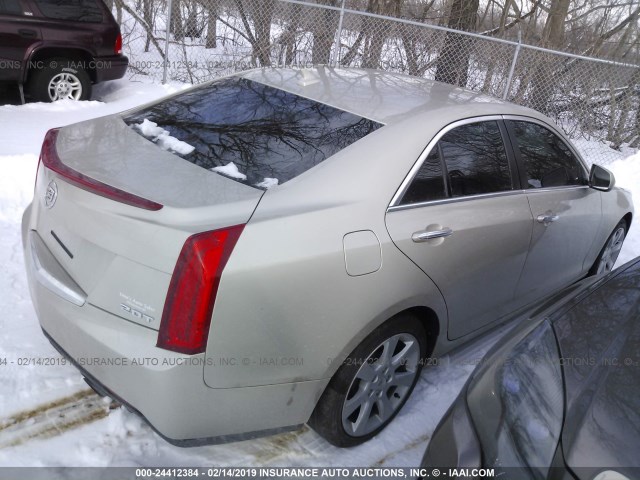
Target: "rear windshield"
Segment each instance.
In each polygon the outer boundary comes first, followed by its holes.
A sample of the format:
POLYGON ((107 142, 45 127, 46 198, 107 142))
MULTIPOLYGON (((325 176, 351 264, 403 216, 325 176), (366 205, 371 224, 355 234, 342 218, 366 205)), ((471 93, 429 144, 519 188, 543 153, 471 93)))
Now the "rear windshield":
POLYGON ((49 18, 92 23, 100 23, 103 19, 103 15, 102 11, 96 2, 101 0, 36 0, 36 4, 43 15, 49 18))
POLYGON ((176 96, 125 117, 125 122, 138 133, 161 147, 197 165, 251 186, 266 189, 285 182, 305 172, 337 152, 382 126, 380 123, 247 79, 231 77, 176 96))

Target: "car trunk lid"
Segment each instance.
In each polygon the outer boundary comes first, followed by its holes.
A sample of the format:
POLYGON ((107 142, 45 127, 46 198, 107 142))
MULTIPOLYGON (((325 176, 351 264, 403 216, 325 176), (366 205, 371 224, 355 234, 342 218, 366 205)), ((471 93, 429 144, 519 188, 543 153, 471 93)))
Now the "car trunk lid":
POLYGON ((59 129, 54 149, 60 164, 75 171, 74 175, 85 178, 159 204, 162 208, 149 210, 124 203, 78 184, 74 178, 40 165, 36 185, 30 229, 34 230, 61 267, 86 294, 86 302, 126 319, 154 329, 158 329, 171 277, 184 243, 192 234, 247 223, 264 191, 234 181, 190 163, 156 145, 136 133, 119 118, 114 116, 84 122, 59 129))

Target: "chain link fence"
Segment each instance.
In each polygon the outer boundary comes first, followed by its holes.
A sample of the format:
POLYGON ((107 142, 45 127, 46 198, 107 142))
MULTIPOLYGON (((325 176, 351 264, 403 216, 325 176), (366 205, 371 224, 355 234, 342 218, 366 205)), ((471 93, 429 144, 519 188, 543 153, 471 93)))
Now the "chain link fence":
POLYGON ((142 75, 165 81, 178 81, 196 84, 225 74, 260 66, 288 66, 307 67, 320 64, 347 67, 374 68, 438 80, 533 108, 549 115, 561 126, 590 161, 606 165, 640 147, 640 66, 553 51, 491 36, 453 30, 426 22, 420 4, 393 2, 386 4, 385 15, 371 11, 371 3, 360 0, 154 0, 115 0, 113 10, 122 28, 124 49, 130 60, 130 73, 133 77, 142 75))

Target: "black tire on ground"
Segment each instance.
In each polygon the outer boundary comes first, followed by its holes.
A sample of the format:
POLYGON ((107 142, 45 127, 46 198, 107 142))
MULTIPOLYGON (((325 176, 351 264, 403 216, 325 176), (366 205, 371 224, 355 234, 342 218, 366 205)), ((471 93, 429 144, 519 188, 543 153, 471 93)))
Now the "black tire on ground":
POLYGON ((426 352, 427 340, 425 331, 421 323, 414 315, 407 313, 401 313, 383 324, 366 337, 343 363, 334 375, 326 388, 307 424, 332 444, 339 447, 352 447, 365 442, 379 433, 388 425, 402 408, 411 394, 419 378, 426 352), (380 355, 378 347, 384 342, 398 334, 408 334, 416 338, 419 349, 419 360, 415 368, 415 377, 408 390, 391 415, 376 429, 364 435, 358 436, 351 435, 344 429, 342 416, 343 406, 348 396, 355 378, 364 360, 368 359, 374 353, 380 355))
MULTIPOLYGON (((623 242, 627 232, 628 226, 626 220, 622 219, 615 227, 602 248, 599 254, 589 272, 587 276, 593 276, 598 274, 598 269, 603 257, 613 238, 621 227, 625 231, 622 240, 623 242)), ((617 260, 617 254, 616 257, 617 260)))
POLYGON ((60 98, 73 98, 77 100, 86 100, 90 98, 91 92, 91 81, 87 72, 78 66, 79 62, 75 62, 65 58, 58 57, 44 60, 40 65, 29 72, 29 77, 26 87, 26 92, 34 101, 49 102, 59 99, 55 96, 62 94, 60 98), (61 87, 61 90, 56 93, 56 86, 61 87), (65 92, 70 92, 66 96, 65 92))

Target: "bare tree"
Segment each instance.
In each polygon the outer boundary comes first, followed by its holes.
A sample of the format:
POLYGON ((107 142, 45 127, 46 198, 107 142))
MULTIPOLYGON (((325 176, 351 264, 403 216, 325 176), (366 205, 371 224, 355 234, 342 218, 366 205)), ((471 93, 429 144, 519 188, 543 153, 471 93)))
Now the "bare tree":
MULTIPOLYGON (((540 44, 544 47, 554 49, 558 49, 563 46, 565 38, 565 24, 571 0, 551 0, 551 4, 543 30, 540 44)), ((556 58, 552 56, 546 56, 537 66, 533 78, 533 85, 531 103, 532 107, 543 112, 547 112, 548 103, 554 89, 553 69, 556 58)))
POLYGON ((172 0, 171 5, 171 9, 170 32, 174 34, 174 38, 177 42, 183 40, 185 35, 184 32, 182 15, 181 8, 181 0, 172 0))
POLYGON ((153 35, 153 28, 154 23, 153 19, 152 0, 143 0, 143 17, 147 25, 151 27, 146 32, 145 52, 149 52, 150 42, 153 35))
POLYGON ((207 6, 207 31, 205 47, 209 49, 217 47, 217 16, 218 4, 217 0, 210 0, 207 6))
MULTIPOLYGON (((313 37, 312 64, 329 64, 332 44, 333 44, 338 22, 336 12, 328 9, 322 9, 319 13, 319 19, 313 23, 311 30, 313 37)), ((335 7, 337 4, 337 0, 321 0, 317 3, 335 7)))
MULTIPOLYGON (((367 31, 367 40, 365 43, 362 66, 365 68, 380 68, 382 51, 385 42, 391 32, 391 23, 387 21, 381 22, 379 21, 376 26, 377 28, 367 31)), ((402 5, 402 0, 369 0, 367 11, 380 15, 396 17, 400 16, 402 5)))
POLYGON ((235 0, 242 23, 244 27, 244 36, 251 44, 253 49, 252 58, 253 63, 259 62, 260 65, 265 66, 270 65, 271 35, 271 26, 274 8, 274 0, 252 0, 250 3, 245 0, 235 0), (253 29, 250 25, 253 24, 253 29))
POLYGON ((282 46, 284 50, 284 65, 291 65, 294 63, 296 50, 296 37, 301 24, 302 14, 302 7, 298 4, 289 4, 289 20, 286 27, 279 40, 279 42, 282 46))
MULTIPOLYGON (((468 77, 471 43, 470 39, 463 35, 451 32, 447 32, 444 40, 444 44, 439 56, 434 80, 465 87, 468 77)), ((449 16, 448 27, 456 30, 475 31, 476 27, 479 4, 479 0, 453 0, 453 2, 449 16)))

